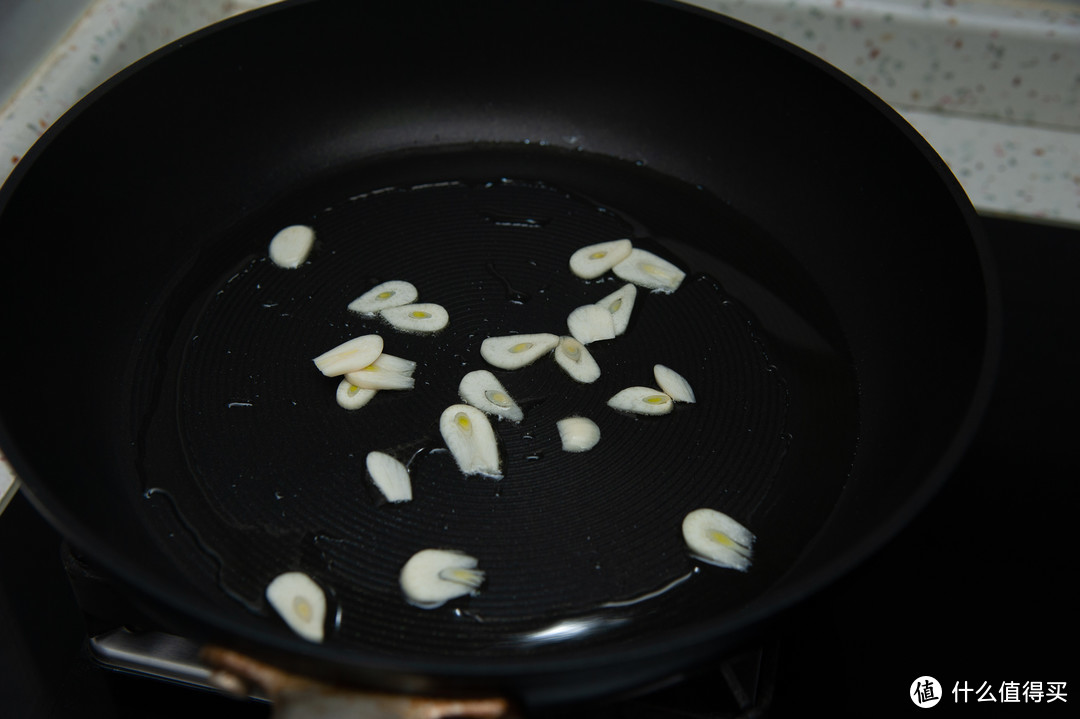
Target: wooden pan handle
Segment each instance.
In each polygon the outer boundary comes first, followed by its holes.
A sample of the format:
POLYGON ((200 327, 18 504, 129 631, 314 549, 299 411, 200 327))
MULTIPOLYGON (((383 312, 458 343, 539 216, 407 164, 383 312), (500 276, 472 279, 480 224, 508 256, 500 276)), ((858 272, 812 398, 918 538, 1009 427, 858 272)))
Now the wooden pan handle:
POLYGON ((206 646, 200 656, 213 670, 211 681, 220 689, 241 696, 247 696, 252 686, 258 687, 273 702, 273 719, 448 719, 452 717, 466 719, 516 719, 520 716, 511 709, 511 703, 503 698, 479 698, 449 699, 377 693, 331 684, 293 674, 231 650, 215 646, 206 646))

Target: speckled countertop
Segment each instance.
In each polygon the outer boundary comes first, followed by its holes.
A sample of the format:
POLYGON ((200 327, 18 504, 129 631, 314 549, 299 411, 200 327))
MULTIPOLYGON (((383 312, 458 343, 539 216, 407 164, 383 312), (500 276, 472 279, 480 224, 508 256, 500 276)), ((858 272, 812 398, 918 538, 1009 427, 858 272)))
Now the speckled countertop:
MULTIPOLYGON (((689 0, 693 4, 734 17, 787 40, 833 64, 885 100, 919 130, 952 169, 979 212, 1080 225, 1080 0, 689 0)), ((0 181, 4 181, 31 145, 73 104, 108 77, 162 45, 219 20, 276 0, 85 0, 70 19, 68 30, 0 103, 0 181)), ((0 510, 18 485, 0 456, 0 510)))
POLYGON ((694 4, 726 14, 775 34, 826 60, 884 99, 929 141, 951 168, 980 212, 1080 224, 1080 2, 1076 0, 696 0, 694 4))

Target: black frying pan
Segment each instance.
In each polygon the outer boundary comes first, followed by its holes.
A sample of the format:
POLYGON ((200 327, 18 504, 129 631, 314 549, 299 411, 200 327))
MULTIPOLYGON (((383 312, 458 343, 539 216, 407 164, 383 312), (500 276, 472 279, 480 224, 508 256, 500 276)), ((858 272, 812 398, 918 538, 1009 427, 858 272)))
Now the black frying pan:
POLYGON ((671 3, 482 2, 401 4, 327 0, 283 4, 176 43, 109 82, 62 119, 19 165, 0 196, 7 379, 0 409, 3 448, 40 511, 169 628, 237 648, 288 669, 397 691, 508 692, 535 706, 624 692, 728 650, 769 619, 866 557, 922 506, 958 460, 985 404, 996 350, 995 291, 973 211, 940 160, 902 120, 855 84, 802 53, 737 23, 671 3), (461 477, 441 443, 436 424, 464 372, 486 366, 477 353, 483 337, 514 332, 563 332, 568 312, 619 287, 613 276, 585 282, 568 273, 567 258, 581 245, 624 236, 685 268, 688 278, 674 295, 642 293, 627 335, 592 347, 604 374, 594 385, 576 385, 550 361, 498 375, 527 409, 522 424, 498 423, 505 478, 461 477), (345 412, 309 359, 345 339, 372 331, 385 335, 388 352, 418 361, 416 390, 381 394, 364 410, 345 412), (411 553, 426 547, 458 548, 478 557, 488 578, 480 594, 425 611, 402 601, 397 572, 411 553), (344 309, 362 291, 387 279, 407 279, 450 312, 451 326, 435 337, 399 334, 344 309), (708 567, 688 556, 678 527, 684 514, 703 505, 723 510, 758 534, 754 565, 747 573, 708 567), (305 571, 326 588, 332 605, 324 644, 296 638, 272 612, 261 594, 271 577, 290 568, 305 571), (621 415, 604 404, 622 386, 650 383, 654 362, 685 374, 700 399, 658 419, 621 415), (363 456, 376 448, 409 460, 417 499, 406 505, 383 504, 363 474, 363 456), (282 271, 265 259, 270 236, 293 222, 313 225, 319 242, 302 268, 282 271), (590 416, 602 427, 603 441, 588 454, 563 453, 553 423, 570 413, 590 416))

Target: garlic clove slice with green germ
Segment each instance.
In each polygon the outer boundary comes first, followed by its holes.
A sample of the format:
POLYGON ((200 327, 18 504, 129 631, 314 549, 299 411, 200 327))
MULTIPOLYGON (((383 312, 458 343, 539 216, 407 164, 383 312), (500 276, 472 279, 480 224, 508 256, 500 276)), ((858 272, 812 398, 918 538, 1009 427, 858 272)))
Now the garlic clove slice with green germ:
POLYGON ((498 379, 489 370, 476 370, 466 374, 459 383, 459 394, 463 401, 475 407, 488 414, 494 415, 515 422, 520 422, 523 418, 523 412, 519 405, 515 402, 498 379))
POLYGON ((595 304, 607 310, 612 316, 614 332, 616 336, 621 335, 625 332, 628 326, 637 295, 637 288, 633 283, 628 283, 595 304))
POLYGON ((320 355, 313 360, 317 368, 326 376, 338 376, 362 369, 372 364, 382 352, 383 346, 383 339, 378 335, 372 334, 351 339, 320 355))
POLYGON ((378 451, 372 451, 367 454, 365 461, 366 467, 369 475, 375 485, 389 502, 396 503, 412 500, 412 493, 411 482, 408 470, 404 464, 394 457, 386 453, 378 451))
POLYGON ((306 260, 314 244, 315 234, 313 228, 303 225, 291 225, 277 232, 269 244, 268 253, 272 262, 279 267, 290 269, 296 268, 306 260))
POLYGON ((586 345, 596 341, 613 339, 616 335, 613 316, 607 309, 595 304, 579 306, 571 312, 567 319, 567 324, 570 334, 581 343, 586 345))
POLYGON ((437 332, 446 327, 449 321, 448 311, 440 305, 433 303, 414 303, 387 308, 379 312, 380 316, 395 328, 402 332, 425 334, 437 332))
POLYGON ((574 416, 559 420, 556 424, 560 437, 563 450, 569 452, 583 452, 592 449, 600 441, 600 431, 596 423, 586 417, 574 416))
POLYGON ((455 404, 445 409, 440 418, 440 432, 448 449, 454 458, 461 472, 466 475, 479 474, 498 479, 502 476, 497 440, 493 429, 486 415, 478 409, 468 404, 455 404))
POLYGON ((580 248, 572 254, 569 263, 571 271, 577 276, 584 279, 592 279, 598 277, 606 272, 629 255, 632 249, 632 243, 630 239, 619 239, 611 241, 594 244, 580 248))
POLYGON ((666 293, 674 292, 678 288, 685 277, 685 273, 673 264, 655 254, 639 248, 634 248, 628 257, 612 268, 615 275, 624 280, 645 288, 666 293))
POLYGON ((436 608, 455 598, 475 594, 484 581, 484 572, 478 569, 478 560, 460 551, 441 549, 424 549, 413 555, 402 568, 399 579, 401 588, 408 602, 418 607, 426 609, 436 608))
POLYGON ((380 284, 370 289, 349 303, 348 310, 362 314, 373 315, 390 308, 413 303, 418 297, 418 292, 415 286, 406 281, 398 280, 391 280, 380 284))
POLYGON ((671 397, 674 402, 696 403, 696 398, 693 390, 688 381, 681 375, 667 366, 657 363, 654 367, 654 376, 661 390, 671 397))
POLYGON ((650 415, 662 415, 672 412, 673 404, 671 397, 657 389, 640 386, 632 386, 621 391, 609 399, 607 404, 615 409, 637 414, 650 415))
POLYGON ((573 379, 582 383, 592 383, 600 377, 601 371, 599 365, 585 346, 572 336, 563 336, 560 340, 554 354, 556 362, 573 379))
POLYGON ((265 592, 268 602, 294 632, 306 640, 318 643, 323 641, 326 612, 326 601, 324 592, 308 575, 297 571, 290 571, 277 576, 268 585, 265 592))
POLYGON ((745 572, 751 565, 755 535, 738 522, 726 514, 710 508, 701 508, 688 513, 681 524, 685 541, 693 555, 708 563, 745 572))
POLYGON ((358 387, 354 385, 347 379, 342 379, 338 386, 336 393, 336 401, 342 408, 350 410, 358 409, 363 407, 377 394, 377 390, 373 389, 358 387))
POLYGON ((501 369, 517 369, 530 364, 540 357, 554 349, 559 342, 558 335, 546 333, 520 334, 487 338, 481 343, 480 354, 488 363, 501 369))

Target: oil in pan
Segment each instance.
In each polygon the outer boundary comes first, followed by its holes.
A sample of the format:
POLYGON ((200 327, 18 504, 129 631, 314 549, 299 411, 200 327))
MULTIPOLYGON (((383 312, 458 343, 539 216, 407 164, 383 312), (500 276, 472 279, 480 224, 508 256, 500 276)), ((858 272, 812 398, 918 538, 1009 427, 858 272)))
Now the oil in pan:
MULTIPOLYGON (((445 656, 540 652, 572 642, 616 642, 661 625, 670 612, 734 609, 780 578, 827 517, 844 483, 857 432, 856 382, 841 337, 805 277, 795 276, 769 239, 706 193, 629 166, 597 160, 590 171, 617 186, 628 176, 654 199, 647 207, 608 201, 605 182, 585 184, 572 172, 556 180, 501 176, 364 186, 369 178, 336 178, 327 187, 272 206, 242 226, 223 253, 209 261, 198 303, 165 331, 138 425, 141 468, 163 548, 195 581, 217 583, 224 599, 278 622, 262 595, 271 578, 285 571, 304 571, 330 594, 327 640, 394 654, 415 645, 445 656), (568 259, 579 247, 622 238, 681 267, 688 275, 674 293, 639 291, 625 334, 587 346, 602 371, 597 382, 577 383, 547 357, 515 371, 494 369, 479 356, 483 339, 518 333, 567 334, 566 317, 577 307, 598 301, 625 284, 610 271, 586 281, 569 270, 568 259), (525 413, 521 422, 495 420, 503 477, 462 476, 439 434, 439 417, 458 397, 460 377, 478 368, 492 370, 525 413), (321 375, 310 359, 348 339, 370 333, 384 337, 384 352, 416 362, 413 390, 380 392, 360 410, 344 411, 334 400, 338 381, 321 375), (459 550, 477 558, 485 580, 479 592, 426 611, 404 601, 398 575, 409 556, 426 547, 459 550), (745 573, 707 566, 689 555, 679 527, 685 514, 709 506, 738 519, 758 535, 753 566, 745 573), (347 311, 350 300, 388 280, 406 280, 449 314, 449 326, 433 335, 399 332, 377 317, 347 311), (623 387, 654 384, 653 365, 670 366, 687 379, 698 400, 656 417, 617 412, 606 401, 623 387), (366 477, 364 457, 377 449, 408 464, 413 500, 388 504, 366 477), (317 240, 307 260, 296 269, 277 268, 266 256, 266 243, 279 227, 296 223, 313 227, 317 240), (601 441, 587 453, 563 452, 556 423, 567 416, 587 416, 600 427, 601 441), (820 470, 816 477, 795 476, 785 458, 794 453, 820 470)), ((567 161, 578 168, 590 160, 580 154, 567 161)))

